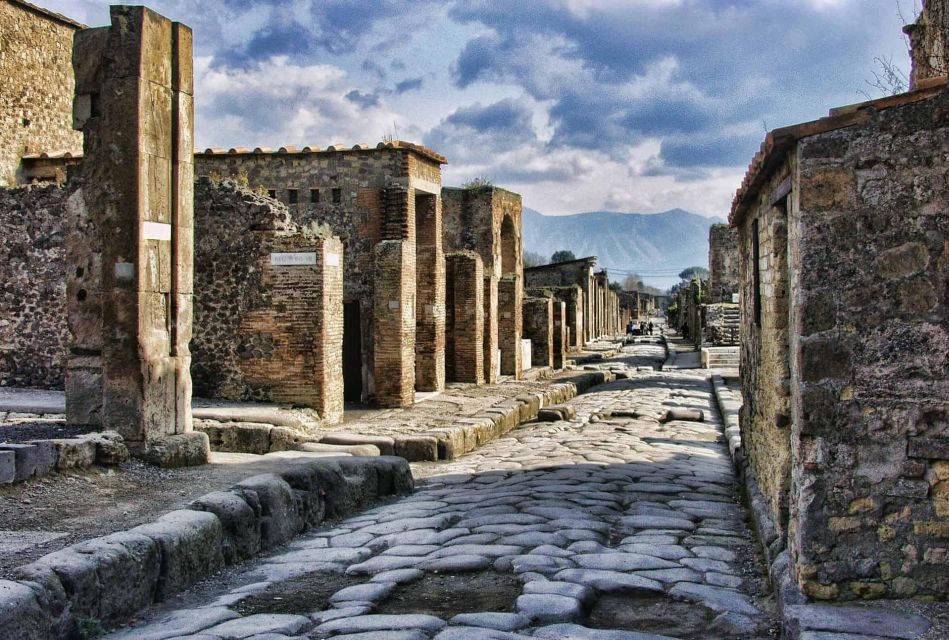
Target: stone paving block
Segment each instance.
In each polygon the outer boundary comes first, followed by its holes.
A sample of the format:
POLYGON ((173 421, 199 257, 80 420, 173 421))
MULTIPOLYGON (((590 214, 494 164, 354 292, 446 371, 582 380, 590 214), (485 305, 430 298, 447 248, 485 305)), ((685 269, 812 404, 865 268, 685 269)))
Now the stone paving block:
POLYGON ((334 635, 350 634, 377 631, 398 631, 415 629, 430 632, 438 631, 445 627, 446 623, 437 617, 421 614, 390 615, 380 614, 374 614, 330 621, 322 624, 315 630, 319 633, 328 633, 334 635))
POLYGON ((50 612, 41 605, 34 590, 22 583, 6 580, 0 580, 0 640, 20 640, 24 638, 40 638, 51 637, 50 620, 50 612))
POLYGON ((15 481, 16 474, 16 466, 15 461, 16 455, 13 450, 0 449, 0 484, 9 484, 15 481))
POLYGON ((722 612, 729 611, 745 615, 756 616, 761 612, 752 604, 747 596, 736 591, 708 585, 681 582, 674 585, 668 592, 672 595, 698 602, 715 611, 722 612))
POLYGON ((258 614, 226 621, 204 630, 209 635, 213 637, 218 636, 224 638, 247 638, 255 634, 272 633, 295 634, 312 624, 311 620, 305 616, 284 614, 258 614))
POLYGON ((375 445, 379 450, 382 455, 395 455, 395 443, 392 437, 385 436, 365 435, 336 432, 331 432, 321 437, 320 442, 328 444, 353 445, 368 444, 375 445))
POLYGON ((41 460, 42 453, 37 445, 33 444, 1 444, 0 451, 9 451, 14 453, 15 457, 15 463, 14 482, 21 482, 34 476, 37 472, 41 460))
POLYGON ((290 539, 303 529, 303 520, 296 507, 292 489, 286 481, 273 474, 262 474, 247 479, 237 484, 235 488, 240 491, 243 498, 260 517, 261 549, 268 549, 283 543, 290 539))
POLYGON ((519 613, 538 623, 567 622, 578 620, 583 616, 583 607, 580 601, 568 596, 547 593, 545 594, 526 594, 517 598, 516 608, 519 613))
POLYGON ((261 518, 242 496, 230 491, 220 491, 206 494, 198 498, 189 505, 190 509, 213 513, 222 524, 222 551, 226 564, 233 564, 253 557, 261 549, 261 518))
POLYGON ((816 632, 832 632, 868 635, 878 637, 903 639, 908 640, 919 637, 928 631, 931 625, 926 619, 918 615, 878 608, 825 605, 815 604, 813 605, 797 605, 785 607, 784 612, 785 625, 792 634, 799 634, 807 631, 816 632))
POLYGON ((677 640, 671 637, 660 635, 627 631, 591 629, 575 624, 558 624, 542 627, 534 632, 533 637, 548 640, 677 640))
POLYGON ((478 613, 464 613, 453 616, 448 622, 453 625, 459 625, 492 629, 500 631, 516 631, 529 625, 531 621, 528 617, 522 615, 511 613, 482 612, 478 613))

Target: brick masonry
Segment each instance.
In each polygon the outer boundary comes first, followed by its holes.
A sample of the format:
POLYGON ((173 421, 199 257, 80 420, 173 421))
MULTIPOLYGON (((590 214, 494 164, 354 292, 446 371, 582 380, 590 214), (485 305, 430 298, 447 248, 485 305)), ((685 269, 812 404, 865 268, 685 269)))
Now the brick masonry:
POLYGON ((740 231, 743 317, 743 392, 742 434, 755 472, 787 539, 794 573, 806 594, 818 599, 949 596, 946 544, 949 539, 949 445, 947 419, 949 333, 946 292, 949 269, 947 163, 949 152, 949 91, 908 95, 836 125, 832 118, 781 132, 791 142, 771 153, 769 166, 736 201, 731 218, 740 231), (758 323, 755 302, 755 264, 761 304, 758 323), (759 260, 753 261, 757 239, 759 260))
POLYGON ((572 261, 529 268, 524 270, 525 288, 539 288, 551 286, 577 286, 581 289, 584 307, 582 315, 583 323, 583 329, 582 334, 578 333, 578 345, 582 345, 597 336, 595 326, 595 312, 596 306, 594 280, 595 256, 572 261))
POLYGON ((578 285, 570 286, 556 286, 534 287, 527 289, 526 295, 537 297, 553 296, 556 300, 565 303, 565 311, 564 328, 567 336, 564 350, 567 352, 582 348, 583 322, 583 314, 584 308, 582 288, 578 285))
POLYGON ((446 255, 446 375, 448 381, 481 384, 485 382, 484 369, 484 274, 481 256, 475 252, 451 252, 446 255))
POLYGON ((520 344, 523 331, 523 312, 522 305, 517 303, 523 300, 523 288, 521 278, 515 275, 507 275, 498 282, 499 336, 499 349, 501 353, 500 366, 501 374, 520 378, 522 373, 522 366, 520 344))
POLYGON ((540 298, 526 297, 523 302, 523 318, 524 338, 531 340, 531 363, 533 367, 552 367, 554 362, 553 299, 549 297, 540 298))
POLYGON ((343 403, 342 344, 342 243, 324 228, 298 227, 285 205, 230 182, 214 182, 202 178, 195 186, 195 281, 196 291, 192 373, 195 393, 201 397, 300 404, 315 408, 324 420, 332 423, 342 419, 343 403))
POLYGON ((344 244, 344 302, 359 304, 359 327, 353 329, 361 346, 361 366, 355 377, 361 381, 361 399, 382 404, 404 406, 414 400, 414 390, 436 390, 444 387, 445 273, 441 226, 442 215, 440 166, 446 160, 434 152, 414 144, 396 141, 372 147, 262 150, 209 150, 195 155, 197 176, 228 176, 264 192, 273 192, 302 226, 311 222, 326 224, 344 244), (380 336, 378 332, 395 330, 398 336, 407 330, 412 335, 402 343, 405 349, 394 350, 392 335, 380 336), (395 260, 392 246, 378 248, 381 242, 402 242, 401 258, 395 260), (398 315, 406 315, 392 326, 389 302, 399 302, 398 315), (376 362, 378 344, 386 344, 386 361, 376 362), (378 325, 376 312, 385 312, 385 330, 378 325), (390 261, 383 265, 374 264, 380 252, 390 261), (403 386, 395 391, 391 387, 393 381, 403 386), (383 281, 387 290, 378 290, 383 281), (406 330, 410 318, 414 326, 406 330))
POLYGON ((722 303, 733 303, 732 294, 739 293, 739 269, 738 236, 737 230, 732 228, 725 224, 715 224, 710 227, 709 236, 709 303, 713 304, 722 303))
POLYGON ((72 64, 73 35, 82 26, 62 16, 17 0, 4 0, 0 5, 0 82, 0 186, 15 186, 21 174, 21 158, 25 155, 51 151, 66 151, 79 152, 82 148, 82 135, 72 129, 72 101, 75 85, 72 64))

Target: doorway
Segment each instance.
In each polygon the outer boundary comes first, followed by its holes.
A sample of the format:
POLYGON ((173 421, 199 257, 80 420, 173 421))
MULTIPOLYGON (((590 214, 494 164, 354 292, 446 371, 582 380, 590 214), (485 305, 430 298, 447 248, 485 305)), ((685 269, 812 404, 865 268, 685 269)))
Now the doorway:
POLYGON ((361 402, 362 396, 362 349, 360 301, 344 302, 343 356, 344 400, 348 402, 361 402))

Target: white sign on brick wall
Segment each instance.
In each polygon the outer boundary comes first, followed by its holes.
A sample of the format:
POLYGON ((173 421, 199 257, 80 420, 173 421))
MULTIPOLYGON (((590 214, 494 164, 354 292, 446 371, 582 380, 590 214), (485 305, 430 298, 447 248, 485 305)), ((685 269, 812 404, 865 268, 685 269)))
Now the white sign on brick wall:
POLYGON ((171 241, 172 229, 171 224, 151 221, 142 221, 142 237, 146 240, 171 241))
POLYGON ((317 264, 317 256, 315 252, 289 252, 287 253, 271 253, 270 256, 271 265, 276 266, 312 266, 317 264))
POLYGON ((329 266, 334 267, 339 266, 340 262, 340 254, 331 252, 326 254, 325 262, 325 266, 329 266))

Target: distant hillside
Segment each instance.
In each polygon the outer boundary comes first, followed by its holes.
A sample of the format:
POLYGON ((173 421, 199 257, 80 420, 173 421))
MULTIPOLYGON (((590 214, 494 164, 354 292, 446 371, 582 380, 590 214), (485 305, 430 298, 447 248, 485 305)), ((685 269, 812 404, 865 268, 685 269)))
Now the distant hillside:
POLYGON ((711 224, 725 222, 719 218, 709 218, 678 209, 656 214, 593 212, 561 216, 546 216, 532 209, 523 208, 523 230, 524 248, 549 258, 552 253, 561 249, 571 250, 578 258, 593 255, 598 256, 598 265, 610 271, 611 280, 622 281, 626 272, 633 271, 639 273, 647 284, 665 289, 678 282, 677 273, 689 266, 707 266, 708 248, 708 231, 711 224))

